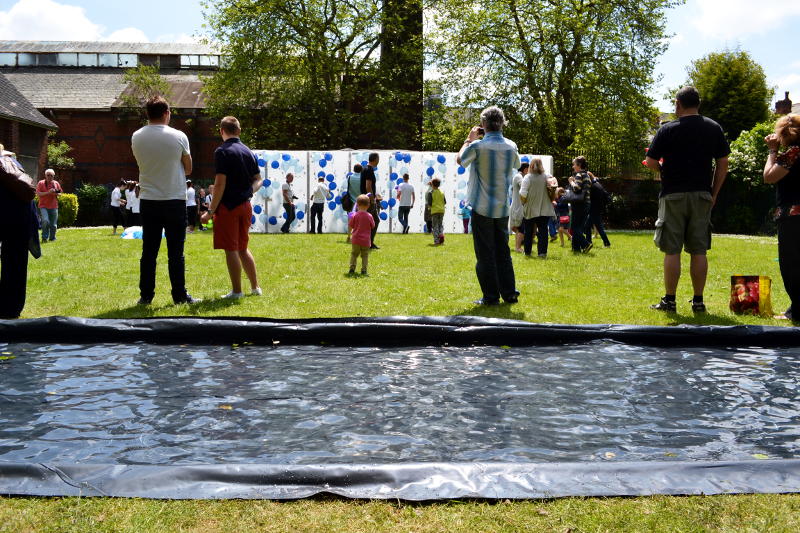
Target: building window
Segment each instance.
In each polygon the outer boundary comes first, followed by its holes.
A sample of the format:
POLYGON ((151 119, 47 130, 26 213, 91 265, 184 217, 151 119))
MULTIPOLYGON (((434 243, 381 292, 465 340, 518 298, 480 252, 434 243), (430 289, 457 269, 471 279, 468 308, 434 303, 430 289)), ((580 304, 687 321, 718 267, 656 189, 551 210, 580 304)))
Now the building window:
POLYGON ((78 56, 78 65, 81 67, 98 67, 98 54, 79 53, 78 56))
POLYGON ((141 65, 150 66, 158 66, 158 61, 159 57, 157 55, 149 54, 138 54, 138 60, 141 65))
POLYGON ((18 66, 36 66, 36 55, 31 53, 18 53, 18 66))
POLYGON ((16 66, 16 53, 0 53, 0 66, 7 67, 12 67, 16 66))
POLYGON ((190 67, 195 67, 199 66, 199 55, 181 55, 181 67, 185 68, 190 67))
POLYGON ((181 57, 178 55, 160 55, 160 67, 163 69, 175 69, 180 68, 181 64, 181 57))
POLYGON ((116 54, 101 53, 99 56, 99 66, 104 67, 118 67, 118 55, 116 54))
POLYGON ((36 54, 37 58, 37 66, 56 66, 58 63, 58 54, 54 53, 39 53, 41 54, 36 54))
POLYGON ((78 65, 78 53, 57 53, 57 62, 58 66, 67 67, 74 67, 78 65))
POLYGON ((118 67, 135 67, 138 65, 138 61, 137 54, 119 54, 119 60, 118 67))

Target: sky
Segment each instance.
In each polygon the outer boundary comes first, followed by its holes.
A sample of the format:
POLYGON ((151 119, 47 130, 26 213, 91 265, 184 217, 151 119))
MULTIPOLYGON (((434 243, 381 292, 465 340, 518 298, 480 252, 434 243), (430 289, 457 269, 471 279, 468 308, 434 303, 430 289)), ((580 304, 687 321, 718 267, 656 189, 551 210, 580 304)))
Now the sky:
MULTIPOLYGON (((651 93, 657 105, 663 111, 671 110, 669 99, 664 97, 668 89, 677 87, 687 80, 687 68, 691 62, 712 52, 738 48, 747 52, 765 69, 769 85, 777 90, 772 102, 783 98, 783 93, 788 90, 793 101, 800 102, 800 55, 796 28, 800 26, 800 0, 687 0, 684 5, 671 9, 668 14, 669 48, 656 65, 656 74, 662 78, 651 93)), ((191 42, 203 34, 203 18, 199 0, 0 0, 0 40, 98 40, 144 42, 191 42), (159 14, 146 16, 148 10, 159 14)))

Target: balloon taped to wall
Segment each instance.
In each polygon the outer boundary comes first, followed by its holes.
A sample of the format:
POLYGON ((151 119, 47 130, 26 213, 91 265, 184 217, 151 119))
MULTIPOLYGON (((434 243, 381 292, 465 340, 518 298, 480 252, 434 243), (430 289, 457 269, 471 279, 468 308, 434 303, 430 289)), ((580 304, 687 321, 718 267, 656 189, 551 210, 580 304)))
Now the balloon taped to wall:
MULTIPOLYGON (((139 240, 143 239, 143 230, 142 226, 130 226, 124 229, 120 236, 121 239, 130 240, 139 240)), ((162 238, 165 238, 165 234, 162 229, 162 238)))
MULTIPOLYGON (((415 197, 408 216, 409 233, 420 233, 424 231, 424 199, 431 180, 435 178, 441 182, 440 188, 448 201, 443 224, 445 233, 463 233, 460 203, 469 202, 471 170, 458 164, 456 152, 426 152, 402 150, 343 150, 289 151, 257 149, 253 151, 261 176, 261 183, 251 199, 254 216, 250 229, 250 233, 279 233, 288 219, 284 196, 288 174, 292 175, 291 189, 295 215, 288 229, 294 233, 307 233, 313 222, 315 231, 321 222, 322 233, 347 233, 347 213, 342 206, 341 198, 349 193, 352 198, 365 191, 359 175, 353 174, 356 163, 366 167, 373 152, 379 155, 378 161, 373 170, 376 177, 375 192, 381 196, 380 208, 385 217, 379 217, 378 233, 401 233, 403 228, 398 217, 400 206, 409 204, 408 200, 399 198, 410 190, 402 186, 407 176, 415 197), (322 202, 322 210, 311 210, 311 203, 322 202), (318 179, 323 177, 322 188, 318 179), (311 199, 316 191, 317 199, 311 199)), ((553 173, 553 156, 520 153, 521 160, 529 162, 534 158, 540 158, 547 173, 553 173)))

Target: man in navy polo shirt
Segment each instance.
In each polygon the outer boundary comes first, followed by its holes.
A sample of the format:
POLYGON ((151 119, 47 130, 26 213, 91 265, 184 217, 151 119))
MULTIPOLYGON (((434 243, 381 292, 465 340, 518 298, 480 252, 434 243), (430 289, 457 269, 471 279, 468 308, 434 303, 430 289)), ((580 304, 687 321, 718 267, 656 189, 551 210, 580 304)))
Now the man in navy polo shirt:
POLYGON ((252 213, 250 199, 260 180, 260 174, 254 153, 239 140, 241 130, 239 122, 235 117, 229 116, 222 119, 220 126, 220 133, 224 142, 215 152, 215 172, 214 195, 208 211, 203 216, 201 221, 204 225, 213 215, 214 223, 214 249, 224 249, 233 291, 221 297, 228 299, 238 299, 244 296, 242 289, 242 269, 246 273, 251 285, 250 295, 261 295, 254 258, 248 247, 252 213))

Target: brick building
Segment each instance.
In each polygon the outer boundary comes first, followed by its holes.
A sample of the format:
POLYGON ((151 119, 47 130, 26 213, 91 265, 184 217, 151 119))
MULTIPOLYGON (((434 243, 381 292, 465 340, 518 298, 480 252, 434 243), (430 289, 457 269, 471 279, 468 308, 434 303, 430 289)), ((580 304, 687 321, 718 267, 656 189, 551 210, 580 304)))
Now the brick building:
POLYGON ((171 125, 185 132, 189 138, 194 164, 193 178, 202 181, 213 179, 213 150, 219 143, 215 124, 205 113, 205 102, 200 75, 218 69, 220 56, 213 48, 199 44, 20 41, 0 41, 0 71, 33 106, 58 127, 57 140, 65 140, 74 150, 68 154, 75 159, 76 170, 59 172, 60 179, 67 189, 79 182, 102 184, 116 183, 121 179, 135 179, 138 171, 130 146, 131 134, 142 125, 141 114, 125 107, 121 97, 129 88, 123 77, 125 70, 140 65, 158 65, 160 73, 170 86, 173 116, 171 125))
POLYGON ((57 130, 57 126, 38 111, 15 87, 15 86, 0 73, 0 144, 3 144, 5 150, 15 153, 19 161, 31 176, 37 176, 44 167, 46 159, 47 132, 57 130))

